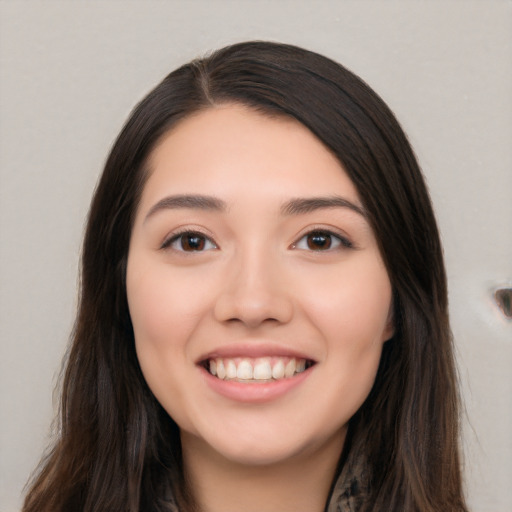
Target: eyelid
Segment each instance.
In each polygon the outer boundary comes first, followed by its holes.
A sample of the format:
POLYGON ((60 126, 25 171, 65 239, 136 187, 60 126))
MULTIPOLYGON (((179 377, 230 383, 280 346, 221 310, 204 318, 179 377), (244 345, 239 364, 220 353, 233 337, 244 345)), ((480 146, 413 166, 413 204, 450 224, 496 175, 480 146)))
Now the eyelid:
POLYGON ((307 250, 313 252, 330 252, 342 249, 351 249, 355 248, 354 244, 348 236, 343 232, 340 229, 329 226, 321 225, 316 226, 310 226, 301 233, 291 245, 290 248, 294 249, 307 250), (325 234, 337 239, 340 245, 335 247, 316 251, 306 248, 297 248, 299 242, 309 235, 316 232, 325 234))
POLYGON ((205 249, 201 251, 186 251, 178 249, 174 249, 178 252, 186 253, 187 252, 203 252, 219 248, 219 245, 216 243, 211 234, 206 233, 205 231, 200 228, 194 227, 185 227, 179 228, 173 231, 166 236, 164 240, 161 244, 159 248, 163 250, 171 248, 171 245, 178 240, 182 236, 186 234, 194 235, 198 235, 203 237, 214 246, 211 248, 205 249))

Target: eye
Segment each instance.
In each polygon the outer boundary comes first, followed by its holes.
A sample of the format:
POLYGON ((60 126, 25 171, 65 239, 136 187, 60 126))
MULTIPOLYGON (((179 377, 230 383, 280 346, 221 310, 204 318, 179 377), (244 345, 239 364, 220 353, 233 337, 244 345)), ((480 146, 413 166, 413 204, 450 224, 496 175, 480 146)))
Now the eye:
POLYGON ((174 235, 163 243, 161 248, 164 249, 170 248, 177 251, 188 252, 201 252, 209 250, 216 249, 217 245, 207 236, 199 232, 189 231, 185 231, 174 235))
POLYGON ((345 247, 346 248, 351 248, 352 244, 349 240, 341 236, 326 230, 315 230, 306 234, 293 245, 293 248, 304 250, 317 251, 327 251, 345 247))

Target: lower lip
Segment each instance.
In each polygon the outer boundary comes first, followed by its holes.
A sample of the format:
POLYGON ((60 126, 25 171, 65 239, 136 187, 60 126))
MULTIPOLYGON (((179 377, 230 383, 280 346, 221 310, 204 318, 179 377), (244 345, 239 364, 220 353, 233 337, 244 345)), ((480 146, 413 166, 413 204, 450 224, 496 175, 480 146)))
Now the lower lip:
POLYGON ((208 386, 216 393, 232 400, 240 402, 253 403, 265 403, 277 399, 293 390, 302 384, 311 374, 312 366, 306 370, 292 377, 269 382, 257 383, 242 383, 237 381, 227 380, 223 380, 213 376, 206 369, 201 368, 205 380, 208 386))

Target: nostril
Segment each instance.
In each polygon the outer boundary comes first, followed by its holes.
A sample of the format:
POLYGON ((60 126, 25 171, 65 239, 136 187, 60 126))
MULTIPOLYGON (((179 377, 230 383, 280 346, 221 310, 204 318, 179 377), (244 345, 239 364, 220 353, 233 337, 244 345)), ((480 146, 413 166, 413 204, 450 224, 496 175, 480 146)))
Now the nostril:
POLYGON ((264 324, 267 325, 288 323, 293 315, 293 306, 292 302, 287 294, 281 290, 276 292, 269 290, 245 287, 246 288, 240 288, 232 292, 228 291, 223 292, 217 299, 214 306, 214 315, 217 320, 230 325, 244 324, 250 328, 254 328, 264 324))
POLYGON ((499 308, 508 319, 512 319, 512 288, 500 288, 495 291, 494 296, 496 302, 499 308))

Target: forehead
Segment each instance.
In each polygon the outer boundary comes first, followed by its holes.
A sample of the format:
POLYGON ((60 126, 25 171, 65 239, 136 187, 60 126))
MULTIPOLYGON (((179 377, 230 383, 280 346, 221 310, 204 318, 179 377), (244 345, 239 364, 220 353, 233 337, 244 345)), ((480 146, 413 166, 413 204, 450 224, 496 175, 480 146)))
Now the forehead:
POLYGON ((148 162, 149 176, 142 196, 156 200, 159 196, 171 193, 176 194, 200 193, 220 196, 227 200, 243 197, 282 197, 330 195, 338 194, 358 203, 358 194, 353 184, 337 159, 309 129, 292 118, 268 116, 237 103, 208 108, 181 121, 162 138, 151 154, 148 162))

